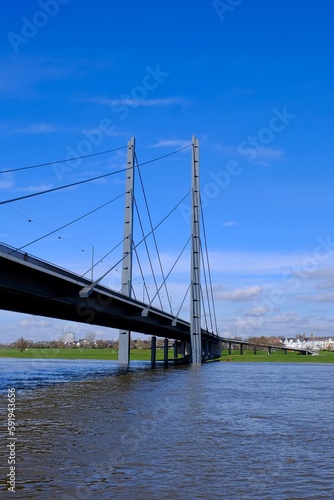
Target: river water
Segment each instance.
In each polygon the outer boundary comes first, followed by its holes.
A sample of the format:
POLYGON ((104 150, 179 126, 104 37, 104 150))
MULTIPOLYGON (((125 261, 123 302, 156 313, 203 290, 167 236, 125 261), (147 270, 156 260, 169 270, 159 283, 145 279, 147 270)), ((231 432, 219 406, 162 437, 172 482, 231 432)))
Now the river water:
POLYGON ((16 494, 7 491, 6 475, 9 471, 6 428, 7 393, 1 393, 1 497, 5 498, 62 500, 111 499, 137 500, 176 499, 332 499, 334 495, 334 452, 333 393, 334 365, 255 363, 209 363, 197 368, 189 367, 158 368, 152 371, 148 364, 132 362, 130 371, 120 370, 115 362, 97 361, 50 361, 39 364, 34 360, 23 361, 0 359, 0 381, 2 389, 16 388, 16 416, 15 469, 16 494))

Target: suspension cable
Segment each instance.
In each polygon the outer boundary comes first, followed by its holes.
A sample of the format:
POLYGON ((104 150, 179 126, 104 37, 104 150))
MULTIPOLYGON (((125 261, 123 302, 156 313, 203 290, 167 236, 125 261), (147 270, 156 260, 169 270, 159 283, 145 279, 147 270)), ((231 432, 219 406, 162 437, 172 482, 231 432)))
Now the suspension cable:
MULTIPOLYGON (((191 191, 190 189, 188 192, 179 202, 154 228, 142 239, 135 246, 137 249, 139 245, 146 239, 160 226, 164 223, 167 219, 183 202, 189 195, 191 191)), ((122 262, 125 257, 124 255, 119 261, 118 261, 106 272, 98 279, 91 284, 89 288, 94 288, 97 284, 101 282, 102 279, 106 276, 118 265, 122 262)), ((124 237, 123 240, 124 242, 124 237)))
MULTIPOLYGON (((213 330, 213 326, 211 308, 210 304, 209 289, 207 279, 207 274, 204 261, 203 254, 202 244, 200 242, 201 250, 201 258, 203 267, 203 271, 205 286, 206 296, 207 294, 208 311, 211 325, 211 329, 213 330)), ((204 306, 204 296, 202 299, 204 306)))
MULTIPOLYGON (((90 272, 100 263, 107 257, 115 250, 120 246, 123 244, 125 238, 124 238, 100 259, 88 269, 85 273, 80 276, 83 277, 90 272)), ((114 267, 109 270, 107 274, 115 267, 117 266, 119 262, 114 266, 114 267)))
MULTIPOLYGON (((148 300, 150 300, 148 292, 148 287, 147 287, 143 271, 140 261, 137 249, 136 245, 135 247, 134 245, 133 249, 135 252, 139 268, 143 282, 143 296, 144 294, 144 287, 148 298, 148 300)), ((132 288, 132 289, 135 295, 135 293, 133 287, 132 288)), ((143 303, 144 301, 144 296, 143 298, 143 303)), ((161 307, 162 309, 162 306, 161 307)))
POLYGON ((161 285, 158 291, 154 296, 150 303, 149 304, 150 307, 152 303, 167 279, 175 267, 176 265, 190 241, 191 240, 191 236, 190 236, 187 241, 180 253, 175 262, 171 268, 164 281, 161 285))
POLYGON ((124 149, 127 149, 127 146, 122 146, 124 147, 120 147, 100 152, 76 157, 70 159, 66 159, 55 161, 40 164, 22 167, 4 170, 0 172, 0 174, 20 171, 38 168, 46 166, 68 162, 74 161, 80 159, 101 155, 112 152, 124 149))
POLYGON ((206 330, 209 331, 207 317, 206 308, 204 300, 203 291, 202 287, 201 286, 200 291, 202 302, 204 314, 204 318, 206 330))
MULTIPOLYGON (((62 186, 57 187, 35 193, 32 193, 28 195, 25 195, 0 202, 0 205, 2 205, 13 202, 41 195, 76 186, 104 178, 123 172, 134 167, 124 168, 119 170, 98 176, 62 186)), ((144 162, 137 166, 138 167, 152 163, 160 160, 175 154, 189 147, 189 145, 169 153, 144 162)))
MULTIPOLYGON (((160 269, 163 281, 165 284, 165 291, 170 310, 172 313, 172 306, 168 291, 167 285, 165 279, 164 272, 161 260, 157 242, 155 235, 155 233, 152 234, 158 259, 160 269)), ((142 177, 140 169, 138 167, 138 172, 141 185, 145 203, 151 229, 153 228, 153 225, 151 216, 148 203, 146 194, 142 177)), ((135 154, 135 158, 138 165, 138 163, 137 156, 135 154)), ((161 298, 160 301, 161 303, 161 298)))
POLYGON ((214 320, 215 330, 218 336, 218 328, 216 314, 214 298, 213 294, 213 290, 211 274, 210 261, 209 263, 208 250, 206 232, 205 226, 204 217, 202 206, 202 204, 200 201, 202 225, 203 229, 205 248, 206 252, 206 256, 208 271, 210 290, 211 297, 212 303, 214 320))
MULTIPOLYGON (((48 230, 50 229, 50 225, 38 216, 37 216, 32 212, 24 208, 24 209, 27 213, 32 215, 27 215, 25 214, 16 207, 18 206, 7 205, 9 206, 7 207, 16 212, 27 220, 29 223, 32 222, 37 225, 43 228, 44 229, 48 230), (38 219, 42 222, 39 222, 34 219, 38 219)), ((62 239, 75 246, 81 250, 82 252, 84 251, 82 247, 82 245, 79 245, 73 241, 65 237, 62 238, 62 239)), ((5 194, 1 192, 1 194, 7 198, 8 198, 5 194)), ((78 239, 78 241, 82 241, 80 240, 78 239)), ((85 243, 87 242, 83 242, 81 243, 85 243)))
MULTIPOLYGON (((151 258, 148 247, 147 240, 145 239, 144 243, 150 266, 156 290, 158 290, 158 286, 153 266, 151 258)), ((134 197, 134 202, 139 222, 142 234, 143 237, 144 235, 144 230, 143 226, 138 207, 137 203, 135 198, 134 197)), ((159 300, 161 308, 162 309, 164 308, 163 307, 160 295, 159 296, 159 300)))
POLYGON ((186 298, 189 292, 191 285, 191 283, 189 283, 188 288, 185 294, 178 311, 176 315, 176 317, 178 317, 182 308, 186 298))
POLYGON ((21 250, 53 234, 58 232, 63 229, 83 219, 106 206, 115 201, 123 196, 123 192, 122 194, 118 196, 89 212, 64 225, 28 243, 24 245, 17 249, 17 250, 21 250))

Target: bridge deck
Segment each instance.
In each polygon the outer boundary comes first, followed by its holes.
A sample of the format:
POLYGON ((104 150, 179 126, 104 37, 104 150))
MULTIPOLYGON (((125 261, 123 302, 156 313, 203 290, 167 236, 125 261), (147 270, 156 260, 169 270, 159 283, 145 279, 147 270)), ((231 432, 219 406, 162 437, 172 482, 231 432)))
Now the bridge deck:
MULTIPOLYGON (((100 285, 95 285, 90 296, 85 298, 79 296, 81 290, 92 285, 91 281, 72 272, 61 268, 6 245, 0 243, 0 305, 1 309, 85 323, 94 324, 107 327, 127 330, 179 340, 189 341, 190 331, 190 324, 186 321, 151 306, 125 296, 107 287, 100 285)), ((202 338, 215 341, 219 340, 218 336, 202 329, 202 338)))

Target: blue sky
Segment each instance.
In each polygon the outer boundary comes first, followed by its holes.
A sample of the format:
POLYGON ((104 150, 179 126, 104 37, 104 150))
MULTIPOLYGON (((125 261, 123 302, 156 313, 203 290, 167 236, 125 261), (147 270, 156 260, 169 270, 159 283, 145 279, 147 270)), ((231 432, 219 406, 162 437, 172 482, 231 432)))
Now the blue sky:
MULTIPOLYGON (((139 164, 189 145, 193 134, 200 139, 201 185, 219 330, 225 336, 273 335, 292 336, 300 333, 333 336, 334 269, 333 186, 333 56, 334 38, 332 23, 334 7, 329 1, 305 6, 305 2, 233 0, 217 2, 121 2, 65 0, 16 1, 3 6, 0 19, 1 35, 0 127, 1 171, 124 147, 133 135, 136 139, 136 150, 139 164)), ((1 206, 0 241, 19 248, 81 216, 124 192, 124 173, 87 184, 1 206)), ((81 274, 90 269, 93 249, 96 262, 122 240, 123 197, 92 215, 28 247, 25 251, 81 274)), ((126 151, 122 149, 108 154, 37 169, 0 174, 0 201, 102 175, 125 168, 126 151)), ((158 223, 190 189, 190 148, 170 157, 141 167, 141 172, 154 223, 158 223)), ((116 337, 116 331, 0 311, 0 341, 7 342, 22 336, 34 339, 59 337, 66 329, 76 330, 78 338, 93 330, 101 338, 116 337)), ((166 274, 179 254, 189 235, 188 200, 156 234, 166 274)), ((181 305, 189 279, 189 255, 185 251, 170 278, 170 291, 175 310, 181 305)), ((117 251, 96 267, 95 278, 118 261, 117 251)), ((139 299, 143 293, 142 279, 135 265, 133 282, 139 299)), ((119 269, 108 274, 105 283, 119 290, 119 269)), ((139 180, 135 179, 139 206, 144 207, 139 180)), ((143 259, 148 286, 153 287, 148 263, 143 259)), ((137 220, 135 239, 141 239, 137 220)), ((142 222, 148 228, 147 215, 142 222)), ((182 316, 189 314, 185 305, 182 316)))

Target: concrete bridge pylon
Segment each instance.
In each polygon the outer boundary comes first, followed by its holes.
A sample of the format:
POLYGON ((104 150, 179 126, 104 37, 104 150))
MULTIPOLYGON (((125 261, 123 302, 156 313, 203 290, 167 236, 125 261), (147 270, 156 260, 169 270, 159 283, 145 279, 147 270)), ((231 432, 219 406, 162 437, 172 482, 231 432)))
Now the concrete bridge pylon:
MULTIPOLYGON (((125 206, 124 215, 124 232, 123 249, 122 272, 122 284, 121 293, 127 297, 131 297, 132 287, 132 276, 133 224, 134 202, 134 170, 135 148, 135 139, 133 136, 127 145, 127 158, 126 181, 125 206)), ((128 330, 119 330, 119 341, 118 360, 120 364, 127 365, 130 361, 130 342, 131 332, 128 330)))

